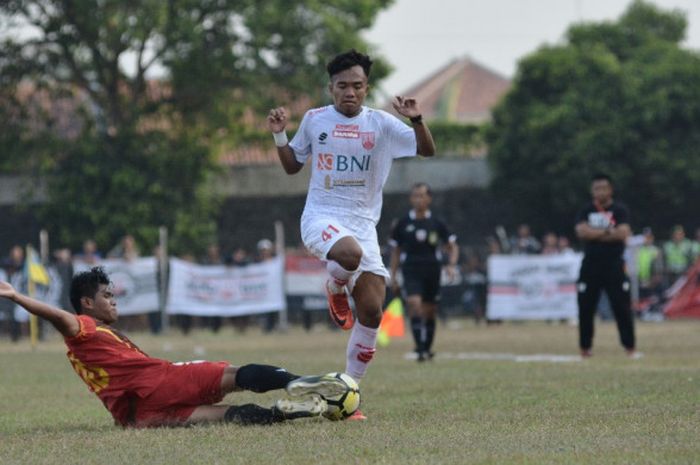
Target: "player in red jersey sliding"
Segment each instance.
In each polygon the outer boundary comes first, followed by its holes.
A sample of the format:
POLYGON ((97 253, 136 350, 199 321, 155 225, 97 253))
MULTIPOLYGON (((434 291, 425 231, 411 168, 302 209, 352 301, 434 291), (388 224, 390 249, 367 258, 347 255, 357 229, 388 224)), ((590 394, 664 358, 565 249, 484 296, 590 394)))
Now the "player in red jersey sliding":
POLYGON ((109 278, 101 268, 97 267, 73 277, 70 293, 71 302, 78 315, 59 309, 16 292, 10 284, 0 281, 0 296, 16 303, 31 313, 47 320, 63 335, 68 349, 67 355, 76 373, 100 399, 119 425, 127 427, 176 426, 212 422, 229 422, 241 424, 269 424, 298 418, 319 416, 327 407, 324 397, 338 395, 344 391, 345 385, 335 378, 320 376, 300 377, 275 366, 252 364, 236 367, 226 362, 196 362, 180 364, 148 356, 121 333, 109 325, 117 320, 118 313, 109 278), (284 388, 292 398, 279 400, 271 409, 252 404, 236 405, 215 405, 227 394, 234 391, 247 390, 259 393, 284 388))

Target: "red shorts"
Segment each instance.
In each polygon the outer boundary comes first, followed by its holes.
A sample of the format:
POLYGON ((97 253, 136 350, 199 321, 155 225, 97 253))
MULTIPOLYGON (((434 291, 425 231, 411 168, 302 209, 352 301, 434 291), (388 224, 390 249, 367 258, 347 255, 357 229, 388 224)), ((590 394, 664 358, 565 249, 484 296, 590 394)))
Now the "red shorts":
POLYGON ((230 364, 226 362, 189 362, 189 363, 169 365, 163 380, 153 392, 143 399, 139 398, 135 399, 134 412, 135 427, 161 426, 182 424, 189 418, 196 407, 203 405, 211 405, 219 402, 223 399, 224 394, 221 389, 221 382, 224 371, 230 364))

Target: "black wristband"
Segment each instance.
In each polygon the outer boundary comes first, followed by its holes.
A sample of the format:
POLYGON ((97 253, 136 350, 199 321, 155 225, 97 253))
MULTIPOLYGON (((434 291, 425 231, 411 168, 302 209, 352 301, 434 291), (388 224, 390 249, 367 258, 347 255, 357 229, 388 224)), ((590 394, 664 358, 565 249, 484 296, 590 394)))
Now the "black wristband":
POLYGON ((423 119, 422 115, 417 115, 417 116, 410 118, 409 119, 411 123, 416 124, 422 124, 423 120, 423 119))

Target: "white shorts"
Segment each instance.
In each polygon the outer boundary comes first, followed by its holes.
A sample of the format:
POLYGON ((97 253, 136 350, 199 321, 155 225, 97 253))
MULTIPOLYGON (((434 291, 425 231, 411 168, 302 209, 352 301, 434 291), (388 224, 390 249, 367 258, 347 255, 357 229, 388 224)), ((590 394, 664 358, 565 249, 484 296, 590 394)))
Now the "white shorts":
POLYGON ((389 274, 383 263, 378 242, 376 228, 373 221, 355 218, 346 218, 342 219, 325 217, 312 217, 302 216, 301 225, 301 234, 304 245, 316 257, 324 261, 328 261, 327 254, 335 243, 343 237, 350 236, 357 240, 362 249, 363 253, 359 267, 360 272, 367 272, 381 276, 388 281, 389 274))

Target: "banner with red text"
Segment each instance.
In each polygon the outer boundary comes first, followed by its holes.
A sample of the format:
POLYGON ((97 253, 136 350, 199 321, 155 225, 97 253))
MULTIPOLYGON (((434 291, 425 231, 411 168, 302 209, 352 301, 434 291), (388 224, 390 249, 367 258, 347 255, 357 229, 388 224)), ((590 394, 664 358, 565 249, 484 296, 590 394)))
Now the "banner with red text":
POLYGON ((494 255, 488 258, 489 285, 488 290, 487 315, 489 319, 530 319, 534 320, 555 319, 569 319, 577 317, 577 290, 576 285, 582 258, 582 254, 557 254, 553 255, 494 255))
POLYGON ((169 287, 166 312, 170 314, 185 314, 197 316, 234 316, 286 310, 286 302, 283 287, 283 276, 284 258, 276 257, 268 261, 240 267, 231 267, 220 265, 199 265, 173 258, 170 261, 169 287))

